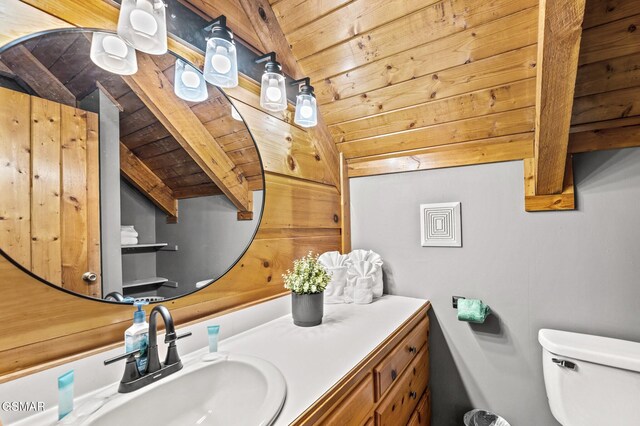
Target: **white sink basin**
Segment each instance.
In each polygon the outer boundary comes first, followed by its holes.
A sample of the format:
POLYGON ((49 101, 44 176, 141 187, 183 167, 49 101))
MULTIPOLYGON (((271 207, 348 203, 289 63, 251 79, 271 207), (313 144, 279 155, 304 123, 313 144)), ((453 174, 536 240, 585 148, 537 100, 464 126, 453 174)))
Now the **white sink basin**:
POLYGON ((198 361, 186 366, 180 371, 151 385, 129 394, 119 394, 110 398, 108 402, 83 421, 82 425, 102 426, 125 425, 164 425, 168 426, 207 425, 269 425, 274 421, 283 405, 286 394, 286 386, 284 378, 279 370, 269 362, 255 357, 231 354, 220 354, 211 361, 198 361))

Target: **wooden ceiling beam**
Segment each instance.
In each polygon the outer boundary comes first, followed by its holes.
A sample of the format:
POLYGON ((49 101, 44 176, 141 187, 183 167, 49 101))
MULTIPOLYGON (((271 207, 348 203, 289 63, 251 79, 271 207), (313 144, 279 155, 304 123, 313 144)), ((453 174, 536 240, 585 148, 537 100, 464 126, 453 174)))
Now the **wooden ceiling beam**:
MULTIPOLYGON (((238 0, 252 24, 258 37, 267 51, 272 51, 276 53, 278 61, 282 64, 284 71, 296 79, 305 77, 301 67, 298 63, 270 5, 267 1, 255 0, 238 0)), ((339 152, 319 109, 318 114, 318 122, 316 126, 306 130, 313 138, 320 155, 324 159, 329 170, 332 182, 336 188, 340 188, 340 171, 339 152)))
POLYGON ((2 61, 13 73, 21 78, 39 97, 74 107, 76 106, 76 98, 55 75, 54 75, 23 45, 16 45, 1 54, 2 61))
POLYGON ((175 95, 171 83, 157 66, 149 55, 138 53, 139 71, 131 76, 124 77, 125 81, 182 147, 240 211, 249 211, 250 206, 248 186, 244 177, 216 140, 208 131, 186 103, 175 95))
POLYGON ((585 7, 585 0, 541 0, 539 7, 538 54, 537 67, 535 154, 533 162, 533 195, 561 194, 565 189, 565 167, 567 163, 567 153, 577 70, 585 7))
POLYGON ((591 152, 595 151, 636 147, 640 147, 640 124, 632 125, 631 126, 593 130, 570 134, 569 153, 576 153, 591 152))
POLYGON ((529 212, 546 211, 571 210, 575 210, 575 198, 574 183, 572 161, 572 157, 570 154, 565 161, 563 184, 562 192, 558 194, 539 195, 535 193, 535 178, 534 158, 529 158, 524 159, 525 193, 525 211, 529 212))
POLYGON ((170 221, 176 222, 178 215, 178 202, 170 188, 132 152, 120 141, 120 162, 121 174, 156 206, 169 216, 170 221))

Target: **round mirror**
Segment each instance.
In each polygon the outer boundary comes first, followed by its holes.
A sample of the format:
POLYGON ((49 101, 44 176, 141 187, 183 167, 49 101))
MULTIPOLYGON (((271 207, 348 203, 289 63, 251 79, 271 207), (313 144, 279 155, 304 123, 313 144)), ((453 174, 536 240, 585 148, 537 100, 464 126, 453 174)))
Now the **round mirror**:
POLYGON ((246 251, 257 231, 263 207, 263 171, 257 148, 241 116, 221 90, 205 82, 199 68, 170 53, 155 56, 134 51, 113 34, 74 29, 41 33, 0 49, 0 171, 0 248, 6 257, 47 284, 72 293, 101 300, 130 302, 141 299, 153 302, 189 294, 214 282, 228 271, 246 251))

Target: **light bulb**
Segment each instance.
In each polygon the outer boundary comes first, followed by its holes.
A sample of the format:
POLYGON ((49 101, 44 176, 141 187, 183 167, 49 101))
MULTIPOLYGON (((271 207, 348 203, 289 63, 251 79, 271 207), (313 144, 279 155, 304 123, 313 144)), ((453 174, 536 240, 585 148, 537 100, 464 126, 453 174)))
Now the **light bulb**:
POLYGON ((266 91, 266 96, 270 101, 275 102, 279 102, 282 97, 282 93, 279 87, 278 88, 278 83, 277 79, 273 78, 269 80, 269 85, 266 91))
POLYGON ((305 99, 302 105, 300 110, 300 114, 303 118, 307 119, 311 117, 313 114, 313 109, 309 100, 305 99))
POLYGON ((115 36, 109 35, 103 38, 102 45, 104 50, 107 54, 115 56, 119 58, 125 58, 128 50, 126 44, 123 40, 115 36))
POLYGON ((230 70, 232 65, 230 60, 228 57, 228 52, 226 48, 222 46, 217 46, 215 54, 211 57, 211 63, 214 69, 219 73, 223 74, 227 74, 230 70))
POLYGON ((181 80, 184 85, 189 88, 197 88, 200 84, 200 79, 197 73, 194 72, 190 70, 185 69, 181 76, 181 80))
POLYGON ((122 75, 130 75, 137 72, 137 66, 135 49, 127 44, 120 37, 108 33, 94 32, 92 36, 91 45, 90 57, 93 62, 100 67, 110 72, 122 75))
POLYGON ((149 36, 153 36, 157 33, 158 29, 158 25, 156 21, 152 15, 146 11, 138 9, 134 9, 130 15, 130 21, 133 29, 137 31, 145 34, 149 36))

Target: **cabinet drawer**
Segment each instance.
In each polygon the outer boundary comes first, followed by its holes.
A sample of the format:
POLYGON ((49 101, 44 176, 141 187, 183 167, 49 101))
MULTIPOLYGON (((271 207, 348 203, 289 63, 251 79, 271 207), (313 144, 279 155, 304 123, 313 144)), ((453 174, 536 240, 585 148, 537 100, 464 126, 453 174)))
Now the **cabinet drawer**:
POLYGON ((366 422, 372 411, 374 406, 373 376, 369 373, 350 393, 345 399, 341 401, 331 413, 321 421, 321 425, 361 425, 366 422))
POLYGON ((376 410, 376 424, 379 426, 387 425, 391 426, 404 425, 409 420, 419 401, 418 399, 424 392, 427 387, 429 376, 429 361, 428 346, 425 345, 419 352, 417 356, 398 380, 389 393, 382 401, 376 410))
POLYGON ((416 408, 406 426, 430 426, 431 422, 431 395, 430 390, 428 387, 427 390, 423 395, 418 403, 416 408))
POLYGON ((391 386, 399 377, 405 369, 416 357, 418 352, 427 342, 427 337, 429 326, 429 319, 424 317, 414 328, 374 369, 374 373, 376 376, 376 400, 380 399, 391 386))

